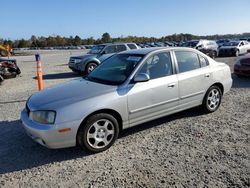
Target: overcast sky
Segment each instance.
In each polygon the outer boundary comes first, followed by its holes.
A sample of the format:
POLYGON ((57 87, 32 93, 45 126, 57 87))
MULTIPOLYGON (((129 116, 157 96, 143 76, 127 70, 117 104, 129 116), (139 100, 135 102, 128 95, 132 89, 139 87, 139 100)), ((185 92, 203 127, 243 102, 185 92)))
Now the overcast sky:
POLYGON ((18 39, 23 38, 28 39, 32 35, 40 36, 59 35, 68 37, 78 35, 82 38, 90 37, 99 38, 104 32, 108 32, 114 37, 131 35, 142 36, 149 36, 159 37, 176 33, 188 33, 202 35, 236 33, 250 32, 250 0, 14 0, 8 1, 1 1, 1 9, 0 38, 11 39, 18 39))

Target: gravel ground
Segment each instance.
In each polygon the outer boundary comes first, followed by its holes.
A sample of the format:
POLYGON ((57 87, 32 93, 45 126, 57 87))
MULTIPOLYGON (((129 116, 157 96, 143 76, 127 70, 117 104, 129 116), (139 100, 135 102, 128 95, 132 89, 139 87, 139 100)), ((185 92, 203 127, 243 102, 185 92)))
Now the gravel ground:
MULTIPOLYGON (((213 114, 202 114, 198 108, 192 109, 156 120, 124 131, 114 145, 107 151, 92 155, 76 147, 67 149, 49 150, 33 142, 25 133, 19 120, 20 112, 25 105, 25 100, 37 90, 37 86, 34 56, 19 56, 17 59, 23 75, 14 79, 6 80, 0 89, 0 187, 250 187, 250 79, 246 78, 239 79, 233 75, 233 87, 229 93, 224 96, 220 109, 213 114)), ((78 75, 71 72, 66 64, 70 55, 81 54, 81 51, 61 51, 55 53, 43 54, 41 60, 43 64, 44 84, 47 87, 78 77, 78 75)), ((227 62, 231 67, 236 58, 219 58, 218 61, 227 62)))

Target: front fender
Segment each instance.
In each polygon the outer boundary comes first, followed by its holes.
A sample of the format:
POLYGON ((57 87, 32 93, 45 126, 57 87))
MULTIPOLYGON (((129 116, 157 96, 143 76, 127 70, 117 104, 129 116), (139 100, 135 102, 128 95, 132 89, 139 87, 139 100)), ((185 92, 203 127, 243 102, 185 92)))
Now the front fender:
POLYGON ((94 58, 90 58, 82 62, 80 66, 81 71, 85 71, 86 65, 91 62, 93 62, 99 65, 101 63, 100 60, 95 57, 94 58))

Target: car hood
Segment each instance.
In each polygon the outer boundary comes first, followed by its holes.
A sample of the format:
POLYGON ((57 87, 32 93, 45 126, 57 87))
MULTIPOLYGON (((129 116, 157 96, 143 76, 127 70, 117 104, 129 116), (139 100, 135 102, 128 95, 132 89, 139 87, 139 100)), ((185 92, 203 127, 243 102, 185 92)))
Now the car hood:
POLYGON ((70 58, 81 59, 86 60, 92 58, 94 58, 98 56, 97 54, 84 54, 86 55, 78 56, 73 56, 70 58))
POLYGON ((38 110, 45 109, 43 108, 49 106, 53 108, 52 106, 55 105, 55 109, 59 105, 61 106, 74 103, 75 102, 95 97, 104 94, 115 91, 117 88, 117 86, 113 86, 101 84, 85 80, 85 79, 81 78, 79 79, 75 79, 75 80, 64 83, 51 88, 46 89, 40 92, 38 92, 31 96, 31 97, 28 102, 28 106, 33 110, 38 110))

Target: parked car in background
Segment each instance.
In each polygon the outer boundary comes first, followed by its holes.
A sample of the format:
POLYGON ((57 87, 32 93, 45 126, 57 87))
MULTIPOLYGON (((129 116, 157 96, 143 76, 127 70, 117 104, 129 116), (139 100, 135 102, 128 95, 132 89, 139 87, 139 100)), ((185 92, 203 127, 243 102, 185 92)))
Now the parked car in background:
POLYGON ((220 47, 226 43, 230 42, 232 40, 228 39, 220 39, 216 41, 216 42, 218 46, 219 47, 220 47))
POLYGON ((250 39, 250 38, 241 38, 238 40, 243 41, 248 41, 249 43, 250 39))
POLYGON ((171 46, 172 47, 177 45, 173 42, 166 41, 164 42, 165 46, 171 46))
POLYGON ((247 54, 241 58, 237 60, 234 66, 234 75, 235 73, 238 77, 245 76, 250 76, 250 54, 247 54))
POLYGON ((111 43, 107 44, 102 44, 94 46, 87 54, 80 56, 74 56, 70 57, 68 65, 71 70, 75 72, 79 72, 81 73, 88 74, 92 71, 93 71, 95 67, 99 65, 100 63, 114 54, 119 52, 134 49, 138 49, 139 47, 134 43, 111 43))
POLYGON ((249 49, 250 51, 250 43, 247 41, 231 41, 227 43, 226 43, 222 46, 219 48, 219 55, 221 56, 225 56, 229 55, 238 56, 242 54, 244 54, 248 52, 249 49))
POLYGON ((183 46, 188 47, 189 47, 197 49, 207 55, 214 59, 214 58, 218 56, 218 46, 216 42, 212 40, 190 40, 192 41, 188 41, 183 44, 183 46))
POLYGON ((122 130, 152 120, 197 106, 201 106, 205 112, 210 113, 216 111, 221 104, 222 96, 230 90, 232 83, 230 68, 226 64, 217 62, 204 54, 194 49, 188 48, 164 48, 148 48, 126 51, 114 55, 103 62, 86 77, 80 78, 34 94, 27 101, 25 109, 21 112, 21 119, 24 127, 29 136, 42 145, 51 148, 58 148, 69 147, 78 145, 92 152, 100 152, 109 148, 115 141, 122 130))

